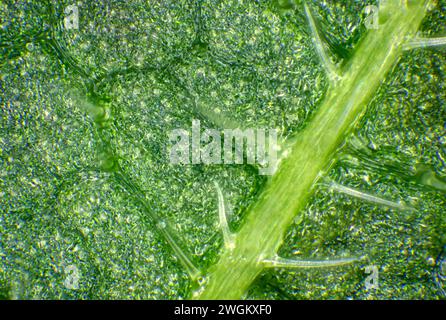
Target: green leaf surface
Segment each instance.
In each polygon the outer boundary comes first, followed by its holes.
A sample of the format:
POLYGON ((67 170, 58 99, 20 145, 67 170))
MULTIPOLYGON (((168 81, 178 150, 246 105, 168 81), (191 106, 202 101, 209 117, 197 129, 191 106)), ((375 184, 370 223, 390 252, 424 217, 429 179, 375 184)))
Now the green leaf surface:
POLYGON ((5 1, 0 3, 0 67, 0 299, 240 299, 440 299, 445 297, 446 117, 445 73, 446 59, 444 46, 402 50, 409 39, 445 37, 446 2, 388 0, 379 6, 379 29, 366 29, 366 6, 379 4, 373 1, 121 1, 78 2, 79 29, 67 29, 64 23, 70 1, 5 1), (280 165, 274 176, 259 175, 257 164, 175 165, 169 161, 169 133, 179 128, 191 131, 192 120, 200 120, 202 129, 267 128, 278 130, 280 165), (335 267, 307 268, 265 267, 262 261, 280 256, 283 262, 360 258, 349 264, 335 267), (218 213, 224 209, 235 242, 232 249, 225 243, 218 213), (376 266, 379 273, 379 287, 366 289, 367 266, 376 266))

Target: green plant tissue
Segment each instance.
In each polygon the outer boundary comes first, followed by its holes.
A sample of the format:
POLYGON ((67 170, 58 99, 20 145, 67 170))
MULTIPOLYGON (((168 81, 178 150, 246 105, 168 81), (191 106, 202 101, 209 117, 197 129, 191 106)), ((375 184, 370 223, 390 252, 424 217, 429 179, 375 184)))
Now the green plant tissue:
MULTIPOLYGON (((194 120, 204 129, 276 129, 280 157, 285 156, 302 131, 311 126, 323 99, 339 87, 333 86, 323 56, 338 70, 347 70, 365 34, 380 31, 367 28, 368 8, 378 8, 378 1, 280 1, 263 0, 117 1, 21 1, 3 0, 0 5, 0 299, 188 299, 202 285, 209 269, 218 264, 227 244, 219 221, 220 189, 230 232, 237 236, 272 177, 259 174, 259 163, 171 164, 169 135, 178 128, 191 133, 194 120)), ((404 50, 364 107, 365 111, 339 144, 293 222, 288 225, 276 255, 288 259, 321 260, 343 257, 361 257, 355 263, 333 268, 266 268, 259 273, 241 298, 252 299, 441 299, 445 297, 446 261, 446 102, 445 71, 446 1, 439 0, 427 11, 416 37, 442 39, 444 45, 419 47, 404 50), (379 274, 379 283, 367 288, 368 266, 379 274)), ((385 24, 385 15, 377 23, 385 24)))

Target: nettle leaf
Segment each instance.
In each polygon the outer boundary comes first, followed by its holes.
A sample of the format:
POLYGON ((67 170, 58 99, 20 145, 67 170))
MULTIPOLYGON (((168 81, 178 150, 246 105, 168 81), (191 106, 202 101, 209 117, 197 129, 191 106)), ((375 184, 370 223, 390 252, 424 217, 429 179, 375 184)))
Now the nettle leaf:
POLYGON ((64 1, 3 1, 0 5, 1 21, 0 220, 0 299, 176 299, 185 298, 347 299, 444 298, 445 199, 446 187, 445 29, 445 1, 343 1, 111 1, 79 2, 64 1), (266 129, 277 131, 279 167, 272 176, 259 174, 260 163, 242 164, 172 164, 170 134, 179 128, 190 134, 194 120, 203 130, 266 129), (376 14, 377 24, 370 28, 371 14, 376 14), (380 277, 370 282, 371 269, 380 277))

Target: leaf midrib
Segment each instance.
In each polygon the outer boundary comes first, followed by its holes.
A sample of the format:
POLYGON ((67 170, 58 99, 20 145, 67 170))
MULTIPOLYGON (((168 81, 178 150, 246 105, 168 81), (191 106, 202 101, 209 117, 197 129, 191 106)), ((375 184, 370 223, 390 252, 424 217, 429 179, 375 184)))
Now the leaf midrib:
POLYGON ((207 299, 238 299, 242 297, 263 268, 260 260, 273 257, 282 244, 285 233, 297 213, 304 208, 315 183, 333 162, 335 152, 346 136, 354 127, 373 97, 380 84, 401 56, 402 45, 406 39, 415 35, 427 10, 428 1, 424 0, 417 4, 411 4, 402 8, 399 0, 392 0, 379 13, 390 18, 377 30, 370 30, 359 45, 340 81, 332 85, 317 112, 309 124, 298 136, 289 156, 283 159, 278 171, 271 179, 257 202, 247 210, 245 223, 235 237, 235 249, 223 248, 219 261, 209 269, 203 285, 192 298, 207 299))

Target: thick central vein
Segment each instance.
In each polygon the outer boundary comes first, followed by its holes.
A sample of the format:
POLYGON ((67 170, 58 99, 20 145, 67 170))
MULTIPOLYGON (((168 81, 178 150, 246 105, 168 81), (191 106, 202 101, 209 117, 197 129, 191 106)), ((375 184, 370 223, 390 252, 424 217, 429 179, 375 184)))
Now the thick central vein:
POLYGON ((219 261, 209 269, 203 287, 195 293, 194 298, 207 299, 237 299, 242 297, 263 268, 260 260, 274 257, 282 242, 286 231, 295 217, 307 202, 314 184, 331 163, 336 150, 364 112, 386 75, 396 63, 401 55, 403 42, 416 33, 425 14, 427 1, 418 1, 403 8, 402 1, 393 0, 379 13, 388 20, 377 30, 371 30, 361 42, 340 80, 329 88, 327 95, 312 120, 299 135, 288 157, 282 161, 278 170, 266 187, 259 199, 249 210, 244 224, 235 237, 235 245, 233 249, 224 248, 219 261))

